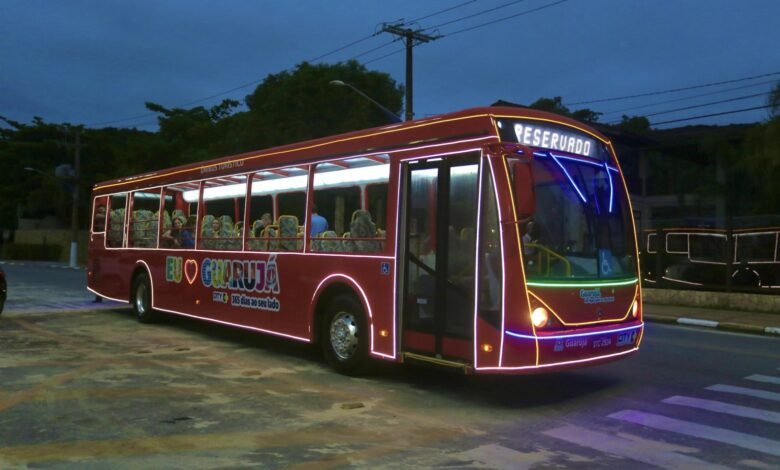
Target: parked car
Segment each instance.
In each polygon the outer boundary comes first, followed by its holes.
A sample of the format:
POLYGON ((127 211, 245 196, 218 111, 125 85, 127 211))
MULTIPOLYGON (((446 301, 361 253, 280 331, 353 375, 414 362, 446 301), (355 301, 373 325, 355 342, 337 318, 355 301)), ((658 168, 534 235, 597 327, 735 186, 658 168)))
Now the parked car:
POLYGON ((7 285, 4 271, 0 266, 0 314, 2 313, 7 294, 7 285))

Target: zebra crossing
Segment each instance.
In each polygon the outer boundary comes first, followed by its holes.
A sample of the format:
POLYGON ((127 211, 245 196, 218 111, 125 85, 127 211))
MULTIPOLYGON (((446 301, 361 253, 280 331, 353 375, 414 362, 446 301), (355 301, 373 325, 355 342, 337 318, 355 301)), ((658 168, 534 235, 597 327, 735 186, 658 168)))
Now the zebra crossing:
POLYGON ((566 425, 543 431, 544 436, 600 452, 654 466, 666 468, 730 468, 742 466, 741 460, 757 461, 774 468, 780 465, 780 395, 780 375, 751 374, 741 379, 739 385, 715 384, 703 388, 702 396, 672 395, 652 404, 650 412, 642 406, 624 409, 606 415, 604 422, 609 432, 573 425, 566 425), (741 455, 739 461, 724 462, 711 451, 714 443, 721 454, 741 455), (682 448, 674 448, 673 442, 683 442, 682 448), (615 431, 615 423, 619 431, 615 431))

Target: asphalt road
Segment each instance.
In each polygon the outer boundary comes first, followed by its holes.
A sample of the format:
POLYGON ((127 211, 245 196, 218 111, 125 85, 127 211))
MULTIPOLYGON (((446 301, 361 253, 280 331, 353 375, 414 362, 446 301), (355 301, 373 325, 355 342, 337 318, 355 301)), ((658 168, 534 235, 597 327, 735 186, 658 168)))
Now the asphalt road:
POLYGON ((138 325, 127 308, 71 312, 16 310, 0 315, 0 468, 248 468, 337 468, 341 467, 420 468, 734 468, 757 469, 780 468, 780 339, 649 323, 640 354, 620 362, 558 374, 517 377, 469 377, 391 364, 379 364, 370 376, 350 379, 328 370, 312 347, 181 318, 170 318, 157 325, 138 325))

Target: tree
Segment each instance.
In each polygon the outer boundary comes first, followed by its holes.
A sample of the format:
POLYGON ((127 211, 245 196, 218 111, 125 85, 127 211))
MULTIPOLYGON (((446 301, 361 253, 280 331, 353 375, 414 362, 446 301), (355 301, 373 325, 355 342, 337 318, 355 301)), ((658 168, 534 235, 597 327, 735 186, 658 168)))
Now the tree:
POLYGON ((540 98, 529 106, 531 108, 546 111, 571 117, 578 120, 586 122, 597 122, 602 113, 594 111, 588 108, 572 111, 562 103, 562 99, 559 95, 553 98, 540 98))
POLYGON ((387 117, 375 105, 348 88, 331 85, 331 81, 340 80, 357 88, 395 113, 401 112, 403 90, 388 74, 369 70, 355 60, 344 63, 315 65, 304 62, 298 65, 294 71, 268 75, 265 79, 246 99, 249 116, 244 130, 255 133, 254 138, 247 136, 247 140, 253 141, 258 147, 272 146, 387 124, 387 117))

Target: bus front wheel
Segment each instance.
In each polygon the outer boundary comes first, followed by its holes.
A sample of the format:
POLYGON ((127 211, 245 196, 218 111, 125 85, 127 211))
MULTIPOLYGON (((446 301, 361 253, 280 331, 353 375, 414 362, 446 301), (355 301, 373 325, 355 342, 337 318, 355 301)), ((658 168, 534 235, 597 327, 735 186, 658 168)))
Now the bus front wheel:
POLYGON ((328 303, 325 313, 321 335, 321 343, 324 355, 329 365, 339 372, 348 375, 358 375, 364 371, 368 357, 368 331, 362 306, 358 300, 353 296, 341 294, 335 297, 328 303))
POLYGON ((151 306, 151 286, 147 273, 141 273, 135 277, 133 284, 131 302, 132 308, 137 320, 143 323, 150 323, 156 320, 156 315, 151 306))

